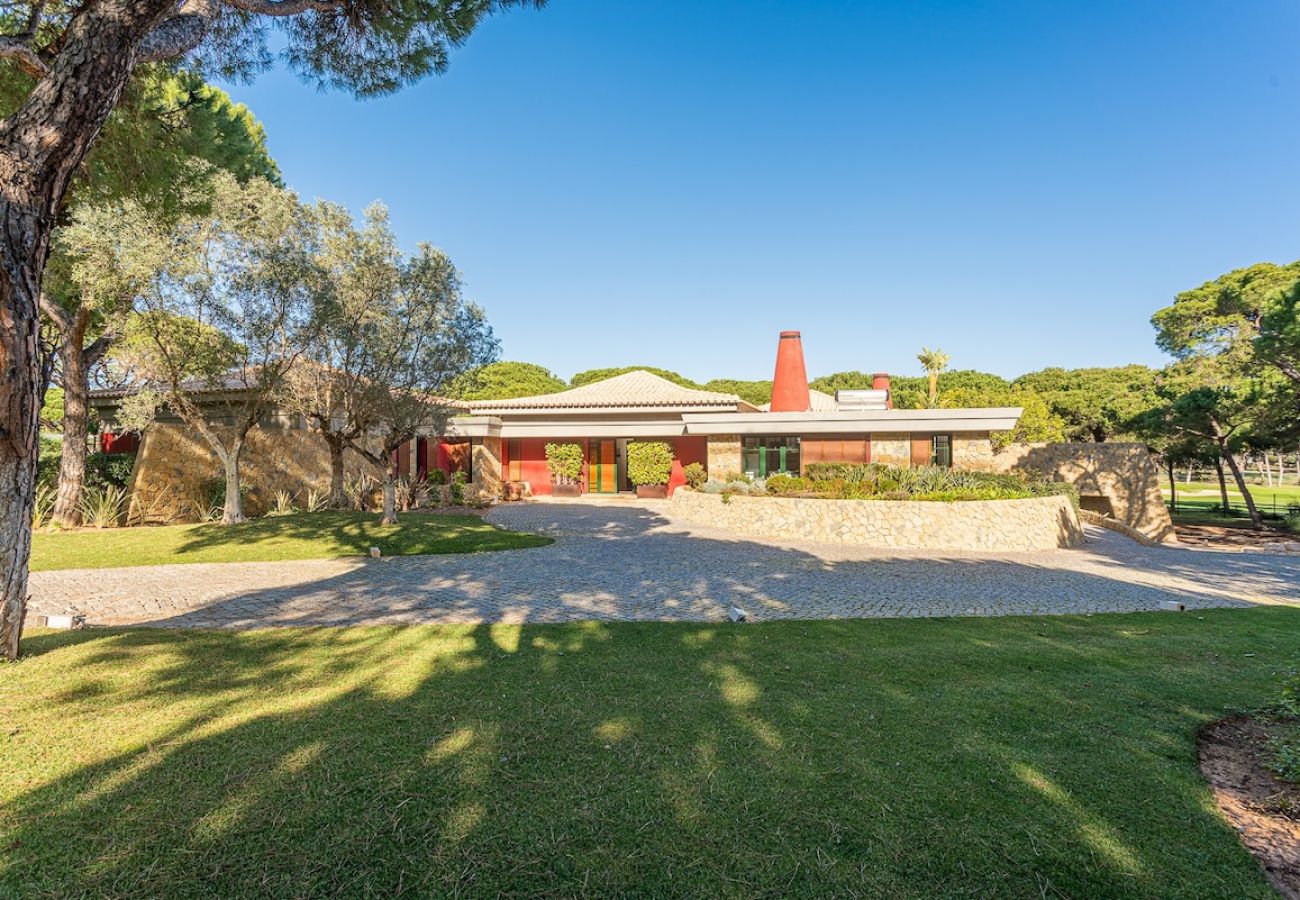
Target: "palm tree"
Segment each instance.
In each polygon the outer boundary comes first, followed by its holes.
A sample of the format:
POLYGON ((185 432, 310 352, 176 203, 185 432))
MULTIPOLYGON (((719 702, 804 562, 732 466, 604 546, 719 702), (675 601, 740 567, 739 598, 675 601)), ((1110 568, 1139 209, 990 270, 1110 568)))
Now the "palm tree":
POLYGON ((950 359, 949 355, 938 349, 934 350, 925 348, 916 356, 928 375, 929 383, 929 393, 928 406, 933 409, 937 404, 937 390, 939 374, 946 369, 950 359))

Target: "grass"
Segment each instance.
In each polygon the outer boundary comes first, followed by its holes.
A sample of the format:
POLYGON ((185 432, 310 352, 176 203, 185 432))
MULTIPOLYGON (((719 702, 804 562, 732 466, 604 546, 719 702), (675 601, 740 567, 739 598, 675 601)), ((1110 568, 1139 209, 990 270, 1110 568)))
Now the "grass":
POLYGON ((207 524, 33 533, 31 569, 35 571, 75 568, 102 568, 180 563, 272 561, 364 555, 375 545, 385 556, 489 551, 534 547, 552 543, 548 537, 502 530, 473 515, 404 514, 396 526, 379 526, 377 513, 345 512, 317 512, 259 518, 237 526, 207 524))
MULTIPOLYGON (((1178 482, 1177 487, 1177 501, 1179 513, 1208 513, 1221 505, 1222 499, 1217 482, 1198 482, 1188 483, 1178 482)), ((1262 511, 1284 516, 1290 504, 1300 504, 1300 485, 1289 484, 1271 487, 1261 484, 1247 485, 1257 506, 1262 511)), ((1230 507, 1245 516, 1246 510, 1244 498, 1230 481, 1228 487, 1228 496, 1230 507)), ((1167 503, 1171 496, 1167 482, 1161 489, 1167 503)))
POLYGON ((0 896, 232 897, 521 895, 1273 897, 1272 891, 1217 810, 1197 770, 1193 735, 1201 724, 1274 695, 1279 675, 1300 657, 1300 609, 1276 608, 1044 618, 843 621, 754 624, 611 624, 264 630, 244 633, 154 630, 43 633, 26 641, 28 657, 0 671, 0 896))

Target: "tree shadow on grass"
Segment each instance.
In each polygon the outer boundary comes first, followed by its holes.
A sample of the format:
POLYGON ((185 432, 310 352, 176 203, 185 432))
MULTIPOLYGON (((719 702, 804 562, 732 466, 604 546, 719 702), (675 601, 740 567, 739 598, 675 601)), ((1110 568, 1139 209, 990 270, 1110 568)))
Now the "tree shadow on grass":
POLYGON ((497 550, 542 545, 547 542, 524 538, 494 526, 475 515, 431 515, 408 513, 400 516, 398 526, 380 526, 378 513, 325 511, 277 516, 266 516, 233 526, 212 523, 191 528, 177 551, 181 556, 251 543, 283 543, 320 544, 326 540, 333 555, 367 555, 371 546, 378 546, 385 555, 429 553, 459 553, 497 550))
POLYGON ((241 896, 563 894, 1269 896, 1266 883, 1214 810, 1196 773, 1192 735, 1199 724, 1262 689, 1272 670, 1294 656, 1300 611, 1274 609, 1186 618, 1157 616, 991 620, 794 622, 752 626, 633 624, 283 629, 235 633, 136 629, 35 637, 35 656, 14 667, 7 701, 18 715, 3 758, 16 769, 0 791, 0 891, 27 896, 241 896))

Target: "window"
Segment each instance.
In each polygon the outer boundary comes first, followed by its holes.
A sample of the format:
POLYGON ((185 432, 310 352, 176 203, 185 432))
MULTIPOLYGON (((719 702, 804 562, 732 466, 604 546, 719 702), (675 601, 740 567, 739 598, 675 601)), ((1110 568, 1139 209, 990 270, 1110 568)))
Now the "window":
POLYGON ((800 474, 800 437, 755 436, 742 438, 742 470, 752 477, 764 478, 771 474, 788 473, 800 474))
POLYGON ((952 446, 951 435, 945 434, 934 434, 931 440, 931 446, 930 465, 945 467, 952 467, 952 446))
POLYGON ((522 481, 522 439, 507 439, 507 481, 518 482, 522 481))

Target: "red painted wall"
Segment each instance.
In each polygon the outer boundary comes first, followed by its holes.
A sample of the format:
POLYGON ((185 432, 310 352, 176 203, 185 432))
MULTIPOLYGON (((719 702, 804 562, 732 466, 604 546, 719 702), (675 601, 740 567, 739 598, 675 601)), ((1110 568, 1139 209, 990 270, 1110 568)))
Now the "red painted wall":
MULTIPOLYGON (((546 462, 545 449, 546 439, 529 438, 520 440, 520 467, 519 480, 530 484, 533 495, 550 495, 552 488, 549 469, 546 462)), ((503 464, 509 466, 509 458, 503 464)), ((503 440, 503 446, 508 443, 503 440)))
POLYGON ((685 485, 684 466, 697 462, 703 465, 707 465, 707 438, 702 436, 684 436, 672 439, 674 458, 668 486, 669 497, 677 488, 685 485))
POLYGON ((101 451, 106 454, 124 454, 137 452, 139 444, 139 436, 134 433, 115 434, 111 432, 103 432, 100 437, 101 451))

